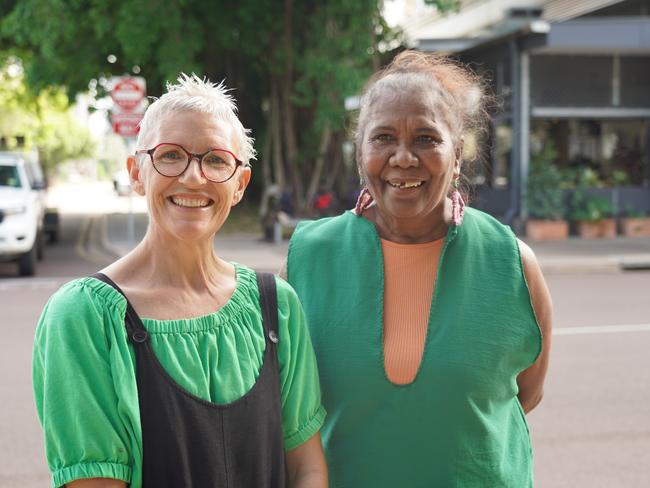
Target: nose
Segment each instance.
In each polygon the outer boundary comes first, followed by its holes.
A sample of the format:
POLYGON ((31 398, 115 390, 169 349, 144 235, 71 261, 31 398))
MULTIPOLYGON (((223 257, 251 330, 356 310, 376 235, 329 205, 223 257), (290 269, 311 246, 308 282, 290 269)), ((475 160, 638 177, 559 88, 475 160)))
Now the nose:
POLYGON ((405 168, 416 166, 420 163, 417 156, 411 149, 408 145, 404 143, 400 143, 396 148, 394 153, 391 156, 389 163, 393 166, 405 168))
POLYGON ((206 182, 206 179, 203 174, 201 168, 200 162, 197 157, 193 156, 190 160, 188 166, 184 172, 180 175, 179 180, 181 182, 188 185, 195 184, 202 184, 206 182))

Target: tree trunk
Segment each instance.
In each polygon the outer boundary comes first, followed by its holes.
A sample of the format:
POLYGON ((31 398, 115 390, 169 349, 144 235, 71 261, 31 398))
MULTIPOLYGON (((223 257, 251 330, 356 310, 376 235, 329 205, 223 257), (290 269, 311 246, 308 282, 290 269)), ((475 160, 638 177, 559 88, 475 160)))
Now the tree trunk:
POLYGON ((329 161, 333 163, 327 172, 327 176, 325 184, 325 189, 332 191, 339 175, 342 164, 343 157, 341 153, 341 147, 343 143, 342 133, 339 131, 333 134, 329 149, 329 161))
POLYGON ((331 138, 331 131, 329 123, 326 123, 321 134, 321 139, 318 154, 305 200, 308 202, 312 201, 318 189, 327 153, 331 138))
POLYGON ((286 163, 287 170, 291 179, 295 198, 298 208, 304 209, 305 203, 303 192, 303 184, 297 159, 297 147, 295 129, 293 108, 291 98, 293 83, 293 52, 292 41, 293 31, 292 27, 293 17, 293 0, 285 0, 284 25, 284 33, 283 44, 285 59, 285 64, 284 81, 280 88, 282 108, 281 112, 283 121, 286 163))
POLYGON ((271 170, 271 157, 272 135, 272 117, 273 115, 270 108, 266 118, 267 128, 260 162, 263 180, 263 187, 265 187, 273 182, 271 170))
POLYGON ((272 140, 273 167, 274 169, 274 182, 282 189, 284 189, 285 183, 285 175, 283 162, 283 158, 280 117, 280 103, 277 84, 277 80, 274 76, 271 81, 270 118, 270 125, 269 130, 272 140))

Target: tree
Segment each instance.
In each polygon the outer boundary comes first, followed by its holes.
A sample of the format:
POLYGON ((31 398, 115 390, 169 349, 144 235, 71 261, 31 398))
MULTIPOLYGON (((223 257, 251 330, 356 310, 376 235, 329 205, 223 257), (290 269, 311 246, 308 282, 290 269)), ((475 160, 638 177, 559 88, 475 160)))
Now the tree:
POLYGON ((44 167, 47 173, 58 163, 67 159, 89 156, 94 151, 94 143, 88 130, 77 122, 69 111, 69 101, 66 95, 60 88, 45 88, 34 94, 25 83, 20 61, 14 57, 7 57, 0 67, 0 135, 10 149, 17 145, 17 140, 23 140, 26 149, 34 148, 38 149, 44 167))
MULTIPOLYGON (((53 85, 64 86, 70 95, 86 90, 91 79, 101 80, 136 70, 147 79, 150 94, 161 94, 165 81, 175 79, 180 71, 195 72, 216 81, 226 78, 227 84, 234 88, 243 122, 254 131, 257 140, 263 184, 273 183, 292 191, 299 208, 305 209, 319 186, 333 186, 343 159, 341 147, 348 119, 344 99, 359 92, 364 80, 380 63, 377 47, 382 40, 395 35, 386 26, 380 14, 380 0, 330 0, 323 2, 304 0, 240 0, 235 8, 226 1, 182 0, 176 3, 152 0, 18 0, 0 26, 4 40, 10 39, 18 46, 32 53, 25 63, 27 78, 35 89, 53 85)), ((440 5, 450 5, 450 0, 435 0, 440 5)))

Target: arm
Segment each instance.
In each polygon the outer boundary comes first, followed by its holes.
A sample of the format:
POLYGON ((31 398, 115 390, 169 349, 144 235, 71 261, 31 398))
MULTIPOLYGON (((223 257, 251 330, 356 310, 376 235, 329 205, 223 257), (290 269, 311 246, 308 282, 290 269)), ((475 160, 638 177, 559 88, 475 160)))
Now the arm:
POLYGON ((534 364, 519 374, 517 381, 519 389, 518 398, 526 414, 537 406, 543 397, 543 384, 548 368, 549 356, 551 343, 552 321, 552 315, 553 311, 551 297, 535 255, 529 246, 519 240, 520 250, 524 274, 530 293, 533 309, 542 333, 542 351, 534 364))
POLYGON ((65 484, 66 488, 126 488, 126 483, 122 481, 114 479, 102 478, 92 478, 90 479, 81 479, 65 484))
POLYGON ((287 452, 287 462, 290 488, 326 488, 328 485, 327 467, 321 443, 320 434, 317 433, 304 443, 292 450, 287 452))
POLYGON ((283 426, 290 488, 327 488, 327 469, 322 447, 319 431, 325 419, 325 411, 322 405, 315 354, 311 342, 303 309, 294 290, 284 281, 278 278, 276 282, 278 287, 278 315, 280 330, 280 341, 278 345, 278 355, 280 366, 283 426))
MULTIPOLYGON (((45 451, 54 486, 69 486, 77 480, 104 479, 99 486, 124 486, 132 476, 130 452, 129 430, 117 406, 119 402, 111 368, 108 338, 112 329, 107 326, 112 316, 101 306, 102 300, 98 299, 83 279, 66 285, 47 302, 36 332, 33 355, 33 381, 36 409, 44 431, 45 451), (113 480, 122 480, 122 485, 116 484, 113 480)), ((131 410, 138 411, 134 398, 121 397, 125 405, 131 405, 131 410)))
POLYGON ((287 273, 288 275, 287 268, 287 260, 286 258, 283 262, 281 267, 279 271, 278 272, 278 276, 280 276, 284 281, 288 280, 287 273))

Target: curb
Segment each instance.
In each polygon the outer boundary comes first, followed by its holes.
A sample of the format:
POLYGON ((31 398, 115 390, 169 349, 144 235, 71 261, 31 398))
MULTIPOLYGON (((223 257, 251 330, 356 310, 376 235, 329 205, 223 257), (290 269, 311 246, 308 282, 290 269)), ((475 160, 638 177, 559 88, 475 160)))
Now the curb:
POLYGON ((537 255, 540 266, 543 272, 560 273, 585 272, 592 273, 617 273, 627 271, 633 271, 650 270, 650 255, 646 254, 632 254, 630 255, 606 255, 594 257, 587 257, 565 256, 559 255, 546 257, 537 255))

